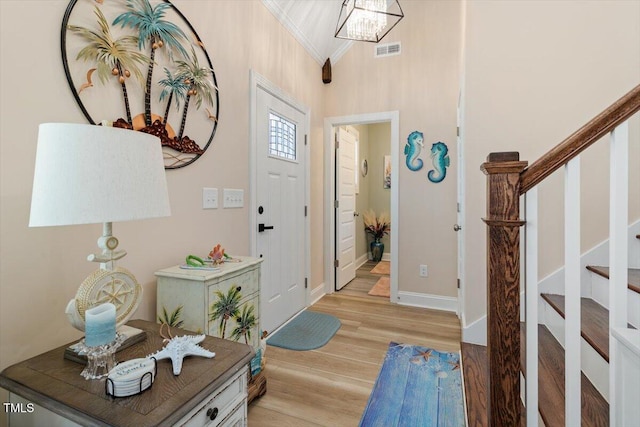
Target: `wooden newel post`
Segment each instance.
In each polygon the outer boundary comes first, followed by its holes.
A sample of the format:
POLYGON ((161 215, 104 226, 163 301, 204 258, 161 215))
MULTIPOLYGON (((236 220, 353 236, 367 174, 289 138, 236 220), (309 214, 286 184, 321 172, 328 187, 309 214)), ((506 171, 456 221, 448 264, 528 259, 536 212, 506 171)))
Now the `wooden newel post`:
POLYGON ((483 220, 487 225, 487 346, 489 369, 488 419, 490 426, 499 427, 520 425, 521 408, 520 389, 520 227, 525 223, 519 219, 519 200, 520 174, 528 164, 519 160, 519 155, 516 151, 507 153, 491 153, 480 168, 487 176, 487 216, 483 220))

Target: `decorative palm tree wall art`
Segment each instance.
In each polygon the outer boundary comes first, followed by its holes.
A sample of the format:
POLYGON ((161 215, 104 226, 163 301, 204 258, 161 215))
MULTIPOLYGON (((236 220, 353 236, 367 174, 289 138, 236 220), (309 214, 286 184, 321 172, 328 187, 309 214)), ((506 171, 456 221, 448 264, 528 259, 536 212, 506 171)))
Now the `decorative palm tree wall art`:
POLYGON ((161 3, 153 7, 148 0, 127 0, 126 5, 129 11, 121 14, 113 21, 113 25, 127 26, 138 31, 138 49, 143 50, 149 44, 150 52, 145 90, 144 111, 145 124, 148 128, 152 124, 151 107, 152 78, 155 61, 156 50, 164 47, 168 52, 170 59, 174 50, 178 51, 184 58, 188 54, 181 43, 189 41, 187 37, 177 25, 164 19, 166 9, 172 6, 168 3, 161 3))
POLYGON ((84 0, 71 0, 64 15, 61 32, 61 46, 63 63, 68 83, 81 110, 90 123, 111 122, 116 126, 149 133, 159 137, 163 147, 166 168, 179 168, 192 163, 204 153, 212 142, 217 126, 219 114, 219 94, 215 73, 204 44, 183 14, 168 0, 127 0, 103 2, 84 0), (97 74, 100 84, 94 84, 92 76, 97 74), (169 114, 172 107, 183 114, 169 114))
POLYGON ((195 50, 192 47, 192 54, 187 61, 177 61, 177 71, 179 76, 188 88, 184 103, 182 119, 178 139, 182 139, 186 121, 189 103, 192 96, 195 98, 198 109, 201 107, 203 99, 205 99, 209 105, 213 105, 212 93, 218 90, 210 81, 210 76, 213 71, 212 69, 200 66, 195 50))
POLYGON ((149 63, 149 58, 137 50, 138 39, 134 36, 125 36, 115 39, 111 33, 110 28, 105 17, 97 6, 94 10, 100 31, 91 30, 80 26, 68 25, 68 30, 77 34, 89 43, 77 53, 77 59, 88 61, 96 64, 97 74, 101 82, 105 83, 110 76, 117 77, 122 89, 124 103, 128 122, 132 122, 130 107, 126 85, 126 79, 133 74, 138 80, 143 81, 143 75, 137 66, 149 63))
POLYGON ((180 102, 185 100, 188 87, 180 75, 174 77, 169 69, 163 68, 167 77, 159 81, 159 84, 164 88, 160 94, 160 99, 161 103, 167 96, 166 107, 163 119, 163 123, 168 123, 168 118, 174 95, 176 98, 176 109, 179 110, 180 102))

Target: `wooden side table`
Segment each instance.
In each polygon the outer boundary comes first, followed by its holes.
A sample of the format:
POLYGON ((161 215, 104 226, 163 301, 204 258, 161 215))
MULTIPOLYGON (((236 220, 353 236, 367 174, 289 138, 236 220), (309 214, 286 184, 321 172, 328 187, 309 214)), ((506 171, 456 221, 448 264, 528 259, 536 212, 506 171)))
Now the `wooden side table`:
MULTIPOLYGON (((10 391, 13 400, 30 403, 34 406, 15 406, 32 408, 31 412, 27 411, 10 414, 10 426, 39 425, 37 419, 46 420, 48 425, 53 425, 52 417, 58 418, 56 425, 83 426, 126 426, 137 427, 166 425, 205 426, 246 426, 247 398, 247 366, 254 353, 251 346, 207 336, 200 346, 216 353, 215 358, 188 357, 184 360, 181 375, 173 376, 171 360, 159 360, 157 366, 157 375, 152 387, 141 394, 125 398, 115 398, 105 395, 105 380, 85 380, 80 374, 84 366, 63 358, 66 345, 6 368, 0 375, 0 386, 10 391)), ((116 355, 119 362, 146 356, 162 348, 163 344, 159 332, 159 324, 135 319, 127 324, 147 332, 147 340, 123 350, 116 355)), ((194 334, 180 329, 171 328, 173 336, 194 334)))

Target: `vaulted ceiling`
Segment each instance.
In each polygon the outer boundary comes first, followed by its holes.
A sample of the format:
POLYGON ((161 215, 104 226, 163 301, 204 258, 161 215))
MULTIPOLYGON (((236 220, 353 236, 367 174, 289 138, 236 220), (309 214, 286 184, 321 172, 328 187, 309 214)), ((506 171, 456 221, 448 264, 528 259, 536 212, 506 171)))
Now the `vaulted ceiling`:
POLYGON ((337 22, 343 0, 262 0, 263 3, 274 15, 292 34, 318 63, 322 66, 328 57, 334 65, 354 42, 334 37, 337 22))

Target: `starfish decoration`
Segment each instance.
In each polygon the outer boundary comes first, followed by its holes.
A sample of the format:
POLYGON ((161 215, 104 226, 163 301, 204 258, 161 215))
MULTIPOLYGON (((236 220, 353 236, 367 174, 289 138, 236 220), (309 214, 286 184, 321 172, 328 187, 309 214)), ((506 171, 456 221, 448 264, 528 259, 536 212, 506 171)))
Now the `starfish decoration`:
POLYGON ((184 357, 191 356, 197 356, 211 358, 215 357, 215 353, 205 349, 197 344, 201 342, 205 339, 205 335, 199 335, 189 336, 185 335, 185 336, 176 337, 172 338, 166 346, 161 350, 146 357, 150 358, 152 357, 158 360, 170 358, 172 360, 173 372, 174 375, 179 375, 181 372, 182 364, 184 357))
POLYGON ((425 362, 428 362, 430 358, 431 356, 432 358, 432 349, 429 349, 425 351, 419 351, 417 355, 416 354, 412 360, 417 360, 415 361, 419 360, 421 356, 422 357, 424 358, 425 362))

